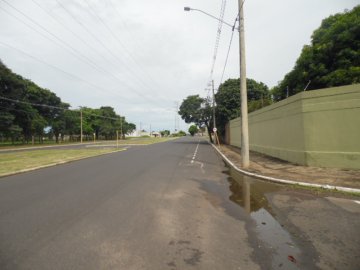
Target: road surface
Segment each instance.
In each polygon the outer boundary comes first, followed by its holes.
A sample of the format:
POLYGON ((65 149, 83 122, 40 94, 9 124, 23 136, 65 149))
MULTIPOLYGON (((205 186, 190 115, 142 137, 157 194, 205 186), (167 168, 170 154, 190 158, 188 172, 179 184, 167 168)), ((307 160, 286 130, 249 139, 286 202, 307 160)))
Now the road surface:
POLYGON ((163 143, 133 148, 124 151, 8 177, 0 178, 0 269, 207 269, 336 269, 340 264, 345 267, 337 269, 353 269, 359 261, 355 254, 360 250, 358 229, 360 224, 358 204, 352 201, 340 201, 279 189, 266 188, 261 205, 254 204, 256 194, 246 194, 250 186, 256 191, 262 185, 245 179, 248 183, 234 184, 228 169, 207 142, 198 138, 185 137, 180 139, 163 143), (332 231, 332 226, 321 226, 328 216, 342 223, 332 231), (327 209, 312 226, 314 207, 327 209), (332 249, 336 242, 342 245, 340 249, 332 249), (239 189, 246 196, 237 198, 239 189), (331 248, 331 256, 325 257, 331 248), (276 220, 272 215, 281 217, 276 220), (243 204, 248 200, 250 205, 243 204))

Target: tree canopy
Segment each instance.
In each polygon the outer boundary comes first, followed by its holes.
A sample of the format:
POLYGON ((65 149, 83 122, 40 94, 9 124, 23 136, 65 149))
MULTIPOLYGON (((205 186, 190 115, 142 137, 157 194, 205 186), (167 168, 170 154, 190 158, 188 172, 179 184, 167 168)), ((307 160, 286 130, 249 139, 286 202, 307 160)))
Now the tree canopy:
MULTIPOLYGON (((70 110, 70 104, 64 102, 54 93, 47 89, 42 88, 31 81, 24 78, 14 73, 0 61, 0 137, 7 138, 11 138, 13 141, 19 139, 23 141, 29 141, 33 136, 37 136, 41 140, 47 129, 50 136, 54 135, 58 141, 59 136, 68 135, 71 137, 80 135, 80 110, 70 110)), ((114 138, 117 130, 122 130, 124 135, 130 133, 137 127, 134 124, 126 122, 125 117, 117 115, 112 107, 104 106, 98 109, 86 108, 82 108, 83 116, 83 134, 91 136, 94 132, 97 137, 101 136, 107 139, 114 138)))
MULTIPOLYGON (((215 109, 215 114, 218 132, 223 135, 225 126, 228 121, 239 116, 240 116, 240 106, 241 102, 240 95, 240 79, 229 79, 220 85, 218 91, 215 95, 216 106, 215 109)), ((184 99, 180 107, 179 113, 186 123, 193 123, 199 127, 206 126, 208 130, 210 138, 211 139, 210 133, 213 127, 213 109, 209 99, 203 98, 198 95, 192 95, 184 99)), ((268 88, 264 83, 256 81, 252 79, 247 79, 248 107, 250 112, 270 104, 271 102, 270 93, 268 88)))
POLYGON ((272 90, 275 100, 280 100, 304 90, 307 85, 309 90, 352 84, 356 83, 360 83, 360 6, 356 6, 353 10, 331 16, 323 20, 320 27, 313 32, 311 39, 311 45, 305 45, 292 71, 285 75, 284 79, 272 90))
MULTIPOLYGON (((218 91, 215 95, 216 107, 216 120, 218 129, 220 134, 223 134, 226 123, 230 120, 240 116, 241 97, 240 96, 240 79, 229 79, 220 85, 218 91)), ((249 112, 259 109, 271 103, 270 93, 268 87, 264 83, 256 81, 252 79, 247 79, 248 108, 249 112)))
POLYGON ((192 137, 193 136, 198 132, 198 127, 195 125, 191 125, 188 130, 192 137))
MULTIPOLYGON (((212 113, 212 109, 208 99, 200 97, 199 95, 192 95, 184 99, 179 109, 179 114, 186 123, 195 123, 198 127, 206 126, 208 130, 210 136, 211 125, 212 113)), ((211 135, 210 138, 211 141, 211 135)))

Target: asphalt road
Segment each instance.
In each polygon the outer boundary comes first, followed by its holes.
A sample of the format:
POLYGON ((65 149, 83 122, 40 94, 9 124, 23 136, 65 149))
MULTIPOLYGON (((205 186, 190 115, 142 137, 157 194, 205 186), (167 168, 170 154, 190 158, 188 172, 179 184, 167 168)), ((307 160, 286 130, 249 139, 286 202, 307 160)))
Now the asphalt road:
MULTIPOLYGON (((133 148, 124 151, 4 178, 0 178, 0 269, 250 269, 337 269, 322 263, 320 255, 325 254, 333 243, 320 242, 326 236, 317 237, 315 228, 301 219, 302 212, 293 213, 290 209, 305 209, 309 219, 313 218, 304 200, 291 201, 291 193, 270 189, 266 197, 270 206, 277 215, 284 215, 283 221, 290 234, 285 231, 284 238, 294 251, 290 257, 279 258, 274 255, 281 247, 275 250, 265 236, 274 232, 261 230, 265 223, 260 221, 269 213, 261 209, 249 214, 250 207, 243 207, 235 200, 228 200, 236 193, 229 179, 228 170, 209 144, 201 139, 187 137, 163 143, 133 148), (302 222, 307 231, 301 230, 297 224, 302 222), (296 234, 306 237, 301 240, 296 234), (262 217, 255 218, 256 213, 262 217)), ((358 208, 352 204, 327 199, 315 198, 309 206, 324 204, 320 207, 328 207, 327 211, 321 218, 326 219, 328 214, 345 213, 340 217, 349 221, 346 235, 354 233, 353 241, 340 237, 344 227, 333 231, 327 226, 328 236, 335 235, 329 240, 343 239, 344 251, 355 252, 360 247, 358 234, 359 216, 358 208)), ((355 257, 343 269, 350 269, 359 261, 355 257)), ((266 221, 276 229, 276 223, 269 216, 266 221)), ((320 219, 315 225, 319 233, 322 229, 320 219)), ((335 250, 332 257, 343 255, 335 250)))

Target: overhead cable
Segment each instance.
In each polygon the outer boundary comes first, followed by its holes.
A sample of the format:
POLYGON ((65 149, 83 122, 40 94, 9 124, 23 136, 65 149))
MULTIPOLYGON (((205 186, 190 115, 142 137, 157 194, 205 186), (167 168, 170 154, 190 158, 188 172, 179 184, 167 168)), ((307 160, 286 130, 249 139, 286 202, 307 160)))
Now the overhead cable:
POLYGON ((232 41, 233 39, 234 31, 236 24, 236 23, 238 20, 239 14, 238 14, 233 25, 232 30, 231 36, 229 44, 227 53, 224 66, 223 68, 222 75, 220 80, 219 87, 222 83, 223 81, 223 78, 227 64, 228 59, 230 50, 231 48, 232 41))

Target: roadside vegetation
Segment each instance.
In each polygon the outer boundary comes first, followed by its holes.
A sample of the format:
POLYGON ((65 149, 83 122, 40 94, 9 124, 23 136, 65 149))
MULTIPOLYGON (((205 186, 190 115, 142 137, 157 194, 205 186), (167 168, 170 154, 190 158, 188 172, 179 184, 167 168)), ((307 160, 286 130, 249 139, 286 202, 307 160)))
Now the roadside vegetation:
POLYGON ((313 187, 296 184, 291 184, 293 185, 287 185, 288 190, 306 190, 315 194, 318 196, 322 196, 326 197, 331 196, 342 197, 358 199, 360 198, 360 193, 356 192, 337 190, 339 189, 328 189, 320 187, 313 187))
POLYGON ((291 71, 285 75, 278 85, 271 90, 274 100, 277 101, 305 90, 313 90, 331 87, 360 83, 360 19, 360 5, 351 10, 333 15, 323 20, 320 27, 314 31, 311 37, 311 44, 304 46, 300 55, 291 71))
POLYGON ((197 126, 195 125, 191 125, 188 130, 191 136, 194 136, 198 131, 199 130, 197 126))
POLYGON ((62 149, 40 150, 26 151, 5 153, 1 153, 0 158, 0 176, 3 176, 45 166, 50 166, 67 162, 80 159, 96 156, 113 152, 125 150, 120 148, 87 148, 85 149, 62 149))
POLYGON ((21 76, 14 73, 0 61, 0 144, 35 144, 35 142, 42 144, 48 141, 57 141, 80 142, 81 127, 82 128, 84 141, 89 141, 102 139, 107 140, 115 139, 117 135, 124 137, 132 132, 136 129, 135 125, 126 121, 125 117, 118 115, 112 107, 108 106, 102 106, 99 108, 82 107, 81 109, 71 109, 69 104, 63 101, 54 93, 47 89, 42 88, 30 80, 26 79, 21 76))
MULTIPOLYGON (((177 137, 165 137, 161 138, 147 137, 135 137, 117 141, 101 141, 89 144, 88 144, 81 149, 52 149, 51 147, 42 149, 32 150, 31 149, 23 151, 6 152, 6 147, 1 149, 5 151, 0 154, 0 177, 11 174, 29 170, 40 167, 46 166, 50 166, 64 163, 85 158, 106 154, 119 151, 125 150, 123 147, 127 145, 147 145, 164 142, 175 139, 177 137)), ((22 146, 8 148, 11 149, 24 148, 22 146)), ((59 144, 63 146, 67 144, 59 144)))
MULTIPOLYGON (((360 5, 351 10, 333 15, 323 20, 319 28, 314 31, 311 37, 311 44, 304 47, 292 70, 288 72, 280 82, 276 86, 271 89, 262 82, 247 78, 248 111, 252 112, 305 90, 314 90, 331 87, 360 83, 360 5)), ((225 127, 229 120, 239 117, 241 109, 240 88, 240 79, 229 79, 219 85, 217 93, 215 95, 215 111, 218 134, 223 138, 225 131, 225 127)), ((212 140, 211 133, 213 126, 213 113, 212 98, 208 97, 204 98, 199 95, 191 95, 184 99, 180 107, 179 114, 186 123, 193 123, 199 127, 206 127, 209 134, 210 140, 212 140)))
POLYGON ((186 132, 185 132, 181 130, 180 131, 176 133, 173 133, 169 136, 174 137, 179 137, 186 136, 186 132))

